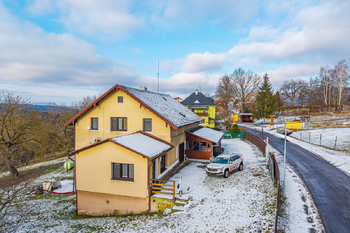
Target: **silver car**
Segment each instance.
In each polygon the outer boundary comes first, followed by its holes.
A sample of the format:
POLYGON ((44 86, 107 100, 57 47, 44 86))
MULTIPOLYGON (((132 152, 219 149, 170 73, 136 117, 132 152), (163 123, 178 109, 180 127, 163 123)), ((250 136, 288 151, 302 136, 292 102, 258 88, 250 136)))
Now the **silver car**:
POLYGON ((222 176, 226 178, 229 176, 230 172, 232 172, 235 170, 243 171, 243 159, 241 155, 237 153, 234 154, 223 154, 216 157, 213 162, 207 165, 206 170, 206 174, 211 175, 222 176))

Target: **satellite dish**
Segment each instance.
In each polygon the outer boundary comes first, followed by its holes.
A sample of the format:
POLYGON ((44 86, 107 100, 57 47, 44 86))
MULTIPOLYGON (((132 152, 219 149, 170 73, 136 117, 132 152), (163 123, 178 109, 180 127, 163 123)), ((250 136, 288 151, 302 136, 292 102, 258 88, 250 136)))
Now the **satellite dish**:
POLYGON ((96 137, 92 136, 92 143, 95 143, 95 138, 96 137))

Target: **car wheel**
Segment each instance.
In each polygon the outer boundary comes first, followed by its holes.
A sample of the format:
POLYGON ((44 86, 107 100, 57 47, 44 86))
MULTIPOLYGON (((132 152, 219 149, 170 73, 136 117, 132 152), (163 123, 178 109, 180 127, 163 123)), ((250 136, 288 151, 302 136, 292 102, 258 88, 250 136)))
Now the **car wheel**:
POLYGON ((229 170, 227 168, 224 173, 224 178, 228 178, 229 174, 229 170))
POLYGON ((239 171, 242 171, 243 169, 243 164, 242 162, 239 166, 239 171))

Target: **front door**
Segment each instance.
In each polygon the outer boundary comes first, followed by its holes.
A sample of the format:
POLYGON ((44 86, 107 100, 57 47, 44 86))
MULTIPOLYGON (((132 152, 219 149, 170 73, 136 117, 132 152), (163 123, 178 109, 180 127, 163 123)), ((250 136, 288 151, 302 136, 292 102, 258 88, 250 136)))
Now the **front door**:
POLYGON ((156 179, 155 173, 156 169, 156 160, 153 160, 152 163, 152 179, 156 179))
POLYGON ((181 164, 184 160, 184 142, 180 144, 179 147, 179 161, 181 164))

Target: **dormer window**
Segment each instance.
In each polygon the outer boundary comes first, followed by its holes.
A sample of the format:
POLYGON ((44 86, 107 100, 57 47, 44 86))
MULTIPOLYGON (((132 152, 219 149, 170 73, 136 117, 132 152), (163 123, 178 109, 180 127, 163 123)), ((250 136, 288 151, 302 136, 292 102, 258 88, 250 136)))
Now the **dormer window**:
POLYGON ((123 103, 123 96, 118 96, 118 103, 123 103))

